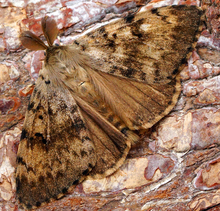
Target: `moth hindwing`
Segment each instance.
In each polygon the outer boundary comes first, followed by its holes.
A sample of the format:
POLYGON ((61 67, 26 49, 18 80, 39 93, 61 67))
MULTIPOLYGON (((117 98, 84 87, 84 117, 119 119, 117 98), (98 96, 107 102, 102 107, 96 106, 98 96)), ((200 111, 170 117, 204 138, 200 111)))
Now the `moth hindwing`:
POLYGON ((200 9, 194 6, 169 6, 144 12, 118 20, 96 30, 75 41, 73 45, 65 46, 52 46, 58 32, 55 21, 49 17, 42 18, 42 29, 49 46, 45 45, 37 36, 30 32, 23 32, 20 38, 23 46, 33 50, 46 50, 46 54, 43 68, 40 72, 28 108, 26 115, 17 156, 16 182, 17 188, 17 197, 22 205, 28 209, 34 208, 59 197, 68 191, 69 187, 73 186, 87 178, 100 178, 110 175, 122 165, 132 144, 140 139, 133 130, 145 129, 149 128, 170 112, 176 103, 180 92, 180 83, 178 75, 194 47, 201 29, 202 13, 200 9))

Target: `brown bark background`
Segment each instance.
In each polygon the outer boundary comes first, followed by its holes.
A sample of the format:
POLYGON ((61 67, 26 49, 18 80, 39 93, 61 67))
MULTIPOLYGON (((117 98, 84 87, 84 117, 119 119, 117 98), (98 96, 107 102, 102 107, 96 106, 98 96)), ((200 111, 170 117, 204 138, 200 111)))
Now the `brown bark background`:
POLYGON ((22 210, 16 201, 15 194, 15 180, 14 173, 16 165, 16 154, 25 113, 30 95, 33 89, 32 84, 36 79, 41 68, 44 55, 42 51, 32 52, 23 48, 19 40, 19 34, 21 30, 28 29, 39 35, 41 34, 40 20, 45 14, 49 14, 57 21, 60 32, 60 41, 65 44, 69 44, 86 29, 116 17, 126 16, 129 12, 136 10, 145 5, 150 8, 176 4, 200 5, 206 12, 208 31, 205 26, 196 48, 188 62, 188 66, 181 72, 182 90, 178 103, 171 113, 158 123, 147 133, 143 133, 143 139, 136 147, 132 148, 123 166, 111 176, 100 180, 88 180, 78 185, 74 191, 63 198, 40 208, 38 210, 106 210, 122 211, 151 210, 220 210, 220 106, 220 4, 220 0, 208 0, 201 2, 197 0, 157 0, 149 2, 138 0, 134 1, 126 0, 94 0, 90 1, 50 0, 39 1, 25 0, 1 0, 0 5, 0 140, 0 210, 22 210))

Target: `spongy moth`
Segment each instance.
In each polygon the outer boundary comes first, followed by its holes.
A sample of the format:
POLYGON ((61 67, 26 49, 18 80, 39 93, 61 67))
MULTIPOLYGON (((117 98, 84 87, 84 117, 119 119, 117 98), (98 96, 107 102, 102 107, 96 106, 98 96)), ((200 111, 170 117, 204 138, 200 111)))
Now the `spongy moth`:
POLYGON ((180 92, 180 81, 178 76, 194 47, 199 33, 202 20, 202 11, 194 6, 170 6, 151 10, 111 22, 110 24, 97 29, 76 40, 71 46, 54 46, 53 43, 58 33, 57 25, 54 20, 47 16, 42 19, 42 27, 48 46, 35 35, 28 31, 23 32, 20 38, 23 46, 32 50, 45 50, 46 54, 43 68, 40 72, 30 101, 26 115, 17 156, 16 182, 17 188, 17 195, 19 202, 29 209, 40 206, 41 204, 60 197, 72 186, 82 181, 88 177, 99 178, 112 174, 123 164, 132 143, 137 142, 140 138, 133 130, 146 129, 151 127, 172 110, 176 103, 180 92))

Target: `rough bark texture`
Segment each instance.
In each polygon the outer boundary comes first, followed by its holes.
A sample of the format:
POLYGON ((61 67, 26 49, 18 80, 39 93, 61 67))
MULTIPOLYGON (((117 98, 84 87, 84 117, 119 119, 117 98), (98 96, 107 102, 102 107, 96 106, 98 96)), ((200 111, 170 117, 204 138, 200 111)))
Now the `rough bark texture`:
MULTIPOLYGON (((219 19, 220 13, 220 0, 213 0, 201 2, 195 0, 187 1, 179 0, 174 3, 202 6, 206 11, 207 25, 208 29, 204 28, 196 48, 188 62, 188 66, 181 72, 182 90, 179 100, 173 111, 149 131, 143 131, 143 140, 131 149, 125 163, 119 170, 109 177, 99 180, 88 180, 79 185, 65 197, 42 207, 37 210, 133 210, 220 210, 220 130, 220 66, 220 23, 219 19)), ((0 121, 0 210, 22 210, 16 201, 15 190, 15 180, 14 173, 16 165, 16 154, 26 109, 33 87, 33 83, 36 79, 41 68, 44 55, 43 51, 33 52, 23 49, 18 38, 20 31, 25 28, 39 35, 43 33, 40 28, 40 18, 46 14, 50 14, 58 22, 58 26, 61 32, 61 42, 67 44, 72 43, 76 35, 93 24, 105 21, 117 16, 124 16, 140 7, 146 1, 115 1, 111 0, 89 1, 64 1, 60 0, 42 1, 21 1, 4 0, 0 4, 0 121)), ((174 4, 173 0, 153 1, 147 4, 147 8, 159 7, 174 4)))

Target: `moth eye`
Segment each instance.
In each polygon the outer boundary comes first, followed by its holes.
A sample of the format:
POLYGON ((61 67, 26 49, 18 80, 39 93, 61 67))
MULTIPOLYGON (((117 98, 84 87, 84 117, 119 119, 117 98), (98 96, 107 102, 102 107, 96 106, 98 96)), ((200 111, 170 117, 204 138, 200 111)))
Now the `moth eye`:
POLYGON ((46 56, 46 52, 44 52, 44 56, 46 56))
POLYGON ((45 84, 50 84, 50 80, 48 80, 46 81, 45 79, 45 84))
POLYGON ((57 43, 55 43, 55 46, 61 46, 57 43))

